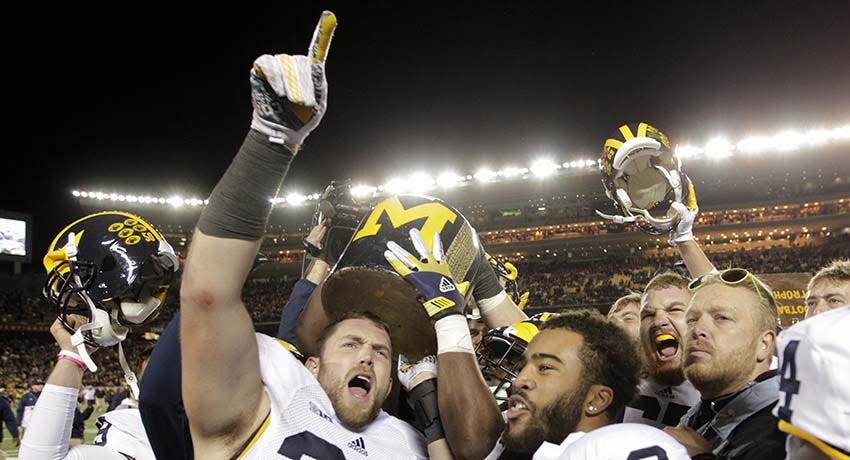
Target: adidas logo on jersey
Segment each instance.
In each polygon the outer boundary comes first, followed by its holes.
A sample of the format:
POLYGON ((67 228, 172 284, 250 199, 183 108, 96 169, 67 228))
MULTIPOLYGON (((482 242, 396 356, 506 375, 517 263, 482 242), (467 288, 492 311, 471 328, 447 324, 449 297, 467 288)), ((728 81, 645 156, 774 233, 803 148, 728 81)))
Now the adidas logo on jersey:
POLYGON ((331 423, 334 421, 312 402, 310 402, 309 405, 309 410, 320 417, 331 423))
POLYGON ((364 439, 362 437, 350 442, 347 446, 364 456, 368 456, 368 453, 365 447, 364 439))
POLYGON ((446 292, 453 291, 456 289, 454 284, 445 277, 441 277, 440 285, 439 287, 440 291, 444 293, 446 292))

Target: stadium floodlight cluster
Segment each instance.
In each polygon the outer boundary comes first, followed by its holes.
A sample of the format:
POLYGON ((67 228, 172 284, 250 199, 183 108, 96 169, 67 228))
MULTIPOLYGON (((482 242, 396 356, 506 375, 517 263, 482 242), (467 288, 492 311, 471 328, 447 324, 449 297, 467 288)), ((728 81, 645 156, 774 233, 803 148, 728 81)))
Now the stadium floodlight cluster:
POLYGON ((716 137, 707 142, 703 148, 690 145, 677 146, 675 150, 677 156, 682 159, 693 159, 702 157, 712 160, 719 160, 730 157, 737 152, 748 155, 754 155, 773 152, 790 152, 805 147, 816 147, 830 143, 850 140, 850 125, 845 125, 831 129, 813 129, 803 132, 791 130, 783 131, 771 136, 752 136, 744 138, 734 144, 723 137, 716 137))
POLYGON ((72 190, 72 196, 80 198, 96 200, 101 201, 106 200, 131 203, 152 204, 166 204, 176 208, 178 207, 187 206, 195 207, 208 204, 208 200, 195 198, 186 198, 176 195, 169 197, 161 197, 157 196, 110 193, 106 193, 98 191, 88 191, 72 190))
MULTIPOLYGON (((581 174, 601 167, 601 160, 581 159, 559 163, 550 158, 538 158, 527 167, 508 166, 500 170, 493 170, 485 166, 471 174, 462 174, 449 170, 443 171, 434 176, 422 171, 403 176, 392 177, 381 185, 358 183, 352 187, 352 194, 357 198, 371 198, 376 196, 406 193, 427 193, 435 189, 448 190, 476 183, 491 183, 509 180, 542 180, 572 170, 581 174)), ((803 132, 788 130, 769 136, 751 136, 734 143, 721 136, 710 140, 701 147, 686 144, 676 146, 675 153, 681 159, 696 159, 721 160, 737 154, 752 155, 773 152, 788 152, 805 147, 816 147, 831 143, 850 141, 850 124, 831 129, 814 129, 803 132)), ((194 207, 206 205, 209 200, 194 198, 149 196, 74 190, 72 194, 76 198, 171 206, 177 208, 185 206, 194 207)), ((304 194, 292 192, 285 196, 272 199, 272 203, 277 206, 296 206, 317 201, 321 193, 304 194)))

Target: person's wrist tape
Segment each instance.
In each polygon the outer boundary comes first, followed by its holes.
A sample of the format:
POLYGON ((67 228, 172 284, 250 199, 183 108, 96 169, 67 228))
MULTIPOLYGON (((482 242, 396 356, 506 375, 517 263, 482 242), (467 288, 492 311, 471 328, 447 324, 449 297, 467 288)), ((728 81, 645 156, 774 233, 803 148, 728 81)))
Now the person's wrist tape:
POLYGON ((444 432, 440 418, 439 413, 437 393, 437 379, 428 379, 418 384, 409 392, 408 399, 414 409, 415 421, 417 428, 424 434, 428 444, 439 440, 445 438, 444 432))
POLYGON ((437 340, 437 354, 452 352, 457 352, 474 353, 474 350, 471 339, 469 329, 465 316, 461 315, 450 315, 435 322, 435 329, 437 340))
POLYGON ((254 241, 262 237, 273 205, 272 200, 277 194, 295 155, 283 145, 270 142, 266 136, 251 128, 237 155, 214 189, 197 225, 204 234, 216 237, 254 241))
POLYGON ((87 367, 81 356, 77 353, 66 350, 61 350, 57 357, 57 364, 59 360, 65 360, 70 362, 74 364, 78 367, 83 371, 87 370, 87 367))

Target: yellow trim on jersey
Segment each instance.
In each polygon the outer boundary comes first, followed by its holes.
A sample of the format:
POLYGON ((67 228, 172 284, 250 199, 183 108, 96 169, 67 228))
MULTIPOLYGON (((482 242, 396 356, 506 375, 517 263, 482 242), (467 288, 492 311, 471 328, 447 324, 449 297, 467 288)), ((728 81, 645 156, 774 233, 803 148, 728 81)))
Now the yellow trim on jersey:
POLYGON ((804 440, 817 447, 820 451, 834 459, 841 460, 850 460, 850 455, 847 454, 812 435, 807 432, 802 430, 783 420, 780 420, 778 426, 781 431, 804 440))
POLYGON ((641 123, 638 125, 638 129, 637 136, 640 137, 646 137, 647 127, 650 126, 646 123, 641 123))
POLYGON ((260 426, 251 437, 249 441, 237 456, 233 457, 237 460, 244 458, 244 457, 254 444, 256 443, 267 428, 270 422, 270 412, 269 412, 260 426))
POLYGON ((632 139, 635 137, 628 125, 624 125, 619 128, 619 130, 624 137, 624 141, 625 139, 627 141, 632 139))

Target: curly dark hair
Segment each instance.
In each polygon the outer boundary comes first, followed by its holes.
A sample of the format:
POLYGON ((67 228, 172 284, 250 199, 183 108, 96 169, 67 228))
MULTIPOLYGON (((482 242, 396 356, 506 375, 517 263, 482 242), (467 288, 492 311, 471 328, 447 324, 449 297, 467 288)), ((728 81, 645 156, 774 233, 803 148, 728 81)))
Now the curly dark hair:
POLYGON ((607 386, 613 390, 613 401, 606 411, 610 419, 614 419, 636 395, 640 369, 640 359, 632 343, 624 332, 595 310, 584 310, 580 311, 563 313, 549 320, 543 324, 542 330, 562 329, 574 332, 582 336, 584 341, 580 355, 583 365, 583 379, 588 384, 598 384, 607 386))

